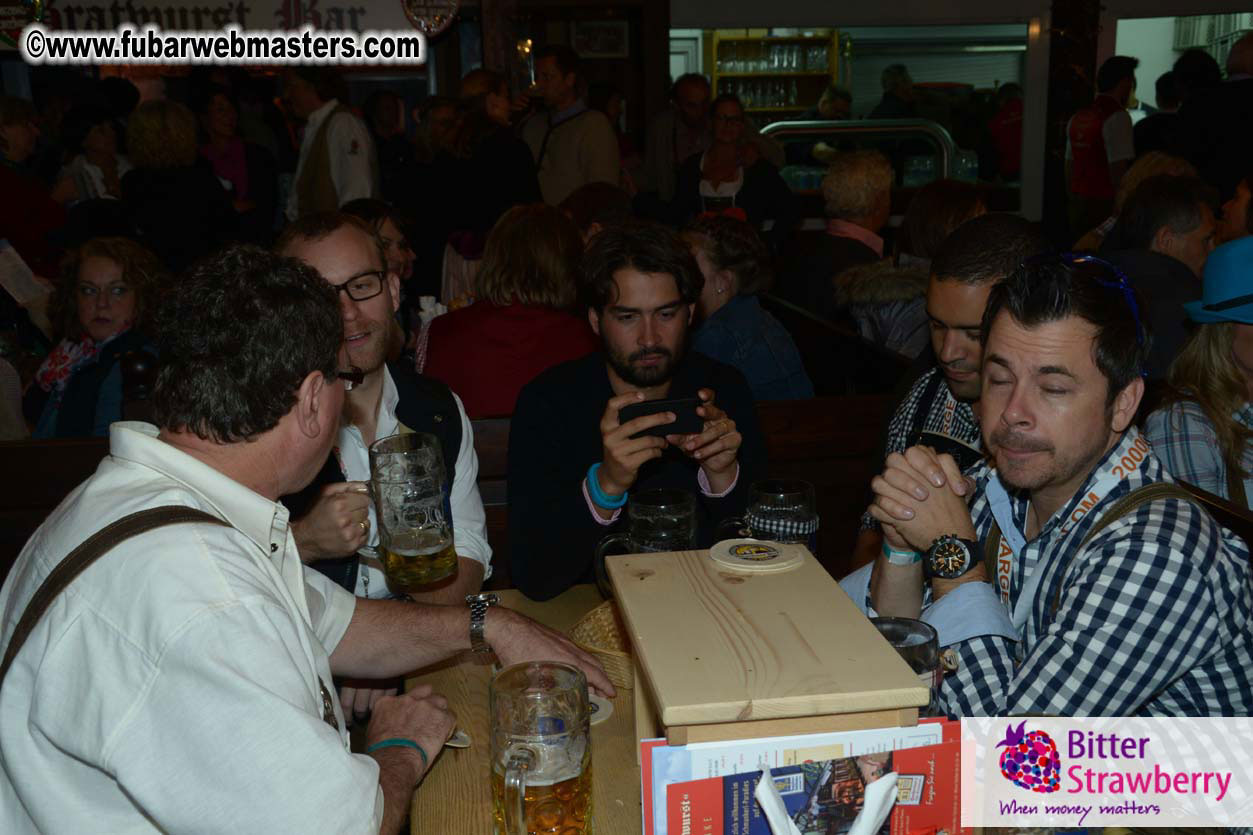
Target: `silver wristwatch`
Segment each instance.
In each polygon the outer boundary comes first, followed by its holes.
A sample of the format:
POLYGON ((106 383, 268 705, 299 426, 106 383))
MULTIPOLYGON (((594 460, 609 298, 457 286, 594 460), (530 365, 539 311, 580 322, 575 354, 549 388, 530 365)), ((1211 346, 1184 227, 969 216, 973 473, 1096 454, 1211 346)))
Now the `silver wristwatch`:
POLYGON ((485 638, 485 621, 488 608, 499 603, 499 597, 492 593, 480 593, 466 596, 465 600, 470 610, 470 638, 472 651, 478 653, 485 653, 492 650, 485 638))

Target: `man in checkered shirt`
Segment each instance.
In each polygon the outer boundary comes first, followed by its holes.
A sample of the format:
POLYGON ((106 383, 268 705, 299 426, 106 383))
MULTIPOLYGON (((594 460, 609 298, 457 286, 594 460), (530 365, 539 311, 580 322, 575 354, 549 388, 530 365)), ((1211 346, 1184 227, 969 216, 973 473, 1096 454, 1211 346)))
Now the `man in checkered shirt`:
MULTIPOLYGON (((884 457, 920 443, 954 454, 963 465, 973 464, 980 455, 980 428, 971 405, 979 398, 982 345, 980 341, 981 321, 991 287, 1006 277, 1025 258, 1045 249, 1045 241, 1028 221, 1009 213, 990 213, 970 219, 949 235, 933 260, 926 298, 932 349, 938 363, 917 380, 896 409, 888 425, 884 457)), ((863 517, 856 548, 858 556, 853 564, 863 564, 877 557, 883 542, 878 522, 867 512, 863 517)))
POLYGON ((984 321, 983 393, 979 407, 985 444, 993 459, 962 476, 951 459, 919 446, 888 458, 886 471, 871 484, 877 496, 871 512, 884 524, 886 546, 874 569, 873 600, 878 613, 922 617, 938 627, 942 644, 956 648, 960 666, 944 680, 939 700, 950 715, 1248 715, 1253 709, 1253 650, 1249 641, 1253 601, 1248 548, 1191 501, 1168 495, 1140 505, 1087 538, 1104 512, 1142 484, 1173 481, 1131 424, 1145 387, 1140 373, 1150 342, 1140 319, 1141 303, 1122 274, 1091 257, 1067 254, 1030 262, 992 291, 984 321), (982 559, 995 519, 1003 534, 991 565, 982 559), (971 562, 936 560, 956 541, 975 558, 971 562), (923 581, 923 553, 928 550, 929 583, 923 581))

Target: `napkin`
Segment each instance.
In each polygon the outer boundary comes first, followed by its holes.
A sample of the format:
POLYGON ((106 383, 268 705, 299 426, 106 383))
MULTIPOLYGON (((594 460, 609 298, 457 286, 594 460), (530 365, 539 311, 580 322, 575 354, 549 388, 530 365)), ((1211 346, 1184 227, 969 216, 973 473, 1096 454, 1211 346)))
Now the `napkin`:
POLYGON ((755 790, 755 795, 773 835, 802 835, 792 820, 778 791, 769 768, 765 768, 755 790))
POLYGON ((863 809, 854 821, 848 835, 873 835, 879 831, 890 813, 898 796, 897 787, 897 773, 891 772, 866 785, 863 809))

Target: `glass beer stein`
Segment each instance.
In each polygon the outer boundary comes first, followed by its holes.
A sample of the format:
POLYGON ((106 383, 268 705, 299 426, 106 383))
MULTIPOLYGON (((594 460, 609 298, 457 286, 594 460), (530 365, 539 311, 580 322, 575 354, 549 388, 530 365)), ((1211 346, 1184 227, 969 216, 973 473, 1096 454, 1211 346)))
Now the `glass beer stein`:
POLYGON ((597 585, 605 599, 613 598, 605 567, 605 556, 610 553, 623 553, 665 552, 691 550, 695 545, 697 534, 696 503, 692 494, 679 489, 655 489, 640 492, 630 497, 626 510, 627 521, 626 530, 609 534, 598 543, 594 557, 594 572, 597 585))
POLYGON ((494 675, 490 689, 492 796, 495 835, 589 835, 592 831, 592 781, 587 684, 584 674, 575 667, 555 662, 530 662, 511 666, 494 675))
POLYGON ((806 545, 812 553, 817 553, 817 533, 819 525, 814 487, 804 480, 769 479, 751 484, 745 516, 725 520, 719 527, 719 539, 749 537, 786 544, 795 543, 806 545))
POLYGON ((384 438, 371 445, 369 452, 371 477, 370 492, 374 502, 379 526, 380 553, 389 590, 397 594, 407 594, 444 579, 456 572, 457 562, 452 533, 446 514, 444 492, 445 472, 439 442, 433 435, 422 433, 407 433, 384 438))

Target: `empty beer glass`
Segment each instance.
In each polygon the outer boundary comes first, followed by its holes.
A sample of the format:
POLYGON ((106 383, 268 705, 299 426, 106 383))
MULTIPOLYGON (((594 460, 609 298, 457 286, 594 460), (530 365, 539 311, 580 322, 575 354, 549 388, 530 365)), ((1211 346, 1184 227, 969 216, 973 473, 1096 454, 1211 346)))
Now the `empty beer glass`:
POLYGON ((438 439, 427 433, 406 433, 381 439, 370 447, 371 494, 375 505, 379 527, 380 553, 389 590, 398 594, 407 594, 444 579, 456 572, 457 560, 445 502, 445 471, 438 439))
POLYGON ((719 538, 749 537, 781 543, 805 544, 812 553, 816 553, 819 519, 816 509, 815 492, 811 483, 801 480, 771 479, 751 484, 745 516, 725 520, 719 527, 719 538))
POLYGON ((604 565, 608 553, 634 553, 680 551, 695 547, 697 528, 695 500, 691 493, 676 489, 655 489, 642 491, 630 497, 626 510, 627 522, 625 531, 613 533, 603 538, 597 546, 594 557, 594 571, 597 584, 604 596, 609 599, 612 595, 604 565))
POLYGON ((490 689, 492 796, 495 835, 586 835, 592 832, 592 780, 587 683, 583 672, 571 666, 553 662, 532 662, 510 666, 494 676, 490 689))

